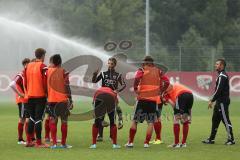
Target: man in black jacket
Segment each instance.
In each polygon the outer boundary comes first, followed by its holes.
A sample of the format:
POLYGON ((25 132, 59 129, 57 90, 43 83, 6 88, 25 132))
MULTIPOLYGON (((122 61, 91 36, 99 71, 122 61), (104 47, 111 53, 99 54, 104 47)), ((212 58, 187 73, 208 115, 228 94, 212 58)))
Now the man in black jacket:
POLYGON ((214 102, 215 102, 213 114, 212 119, 212 126, 211 133, 210 137, 206 140, 202 141, 203 143, 208 144, 214 144, 214 140, 217 133, 217 130, 221 121, 224 123, 227 132, 228 138, 226 142, 224 143, 227 145, 233 145, 235 144, 231 122, 229 118, 229 106, 230 102, 229 93, 229 78, 226 72, 225 71, 226 63, 224 59, 218 59, 215 64, 215 68, 218 73, 218 77, 216 82, 215 91, 212 98, 209 102, 208 108, 212 108, 214 102))

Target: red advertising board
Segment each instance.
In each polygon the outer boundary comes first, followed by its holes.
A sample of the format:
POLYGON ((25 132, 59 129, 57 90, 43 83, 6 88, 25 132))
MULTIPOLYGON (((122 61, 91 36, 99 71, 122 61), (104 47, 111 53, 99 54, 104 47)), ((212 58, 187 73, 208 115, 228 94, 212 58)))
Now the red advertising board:
MULTIPOLYGON (((216 72, 168 72, 167 75, 170 79, 171 83, 179 82, 180 83, 185 85, 191 89, 196 93, 197 93, 202 96, 211 96, 214 91, 215 84, 217 76, 218 76, 216 72)), ((240 72, 228 72, 229 78, 230 92, 231 96, 235 96, 233 97, 239 96, 240 98, 240 72)))
MULTIPOLYGON (((216 72, 168 72, 167 75, 172 83, 178 82, 183 84, 192 90, 195 95, 195 96, 199 96, 200 99, 206 100, 212 95, 214 91, 215 83, 217 76, 216 72)), ((5 99, 9 99, 9 97, 14 97, 12 92, 8 86, 14 77, 14 72, 9 73, 9 71, 6 75, 6 73, 0 72, 0 96, 5 99)), ((232 97, 240 97, 240 72, 228 72, 229 78, 230 89, 230 93, 232 97)), ((93 88, 97 87, 91 83, 85 83, 83 79, 83 75, 71 74, 70 77, 71 84, 81 86, 92 88, 93 88)), ((134 75, 130 78, 130 79, 134 77, 134 75)), ((126 80, 128 79, 126 76, 126 80)))

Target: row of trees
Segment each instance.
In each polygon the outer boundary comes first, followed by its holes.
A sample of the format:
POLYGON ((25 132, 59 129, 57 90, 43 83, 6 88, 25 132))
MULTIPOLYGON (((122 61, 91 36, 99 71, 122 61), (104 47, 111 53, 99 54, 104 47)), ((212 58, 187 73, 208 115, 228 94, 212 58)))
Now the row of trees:
MULTIPOLYGON (((198 71, 211 70, 212 66, 212 59, 219 57, 224 57, 229 63, 229 69, 239 72, 240 54, 240 0, 150 0, 150 26, 151 54, 163 63, 165 63, 173 70, 198 71), (180 58, 182 63, 179 65, 180 58)), ((41 27, 45 27, 44 22, 51 22, 56 30, 62 33, 68 37, 79 37, 89 39, 98 46, 103 46, 105 42, 112 40, 117 42, 124 39, 128 39, 132 40, 134 44, 134 48, 128 51, 128 55, 132 58, 142 58, 138 54, 144 55, 145 37, 145 0, 50 0, 22 0, 21 2, 14 0, 0 0, 0 8, 3 12, 2 4, 11 6, 6 10, 11 13, 11 7, 15 13, 19 10, 18 16, 27 17, 36 23, 41 27), (20 3, 25 10, 15 7, 20 3)))

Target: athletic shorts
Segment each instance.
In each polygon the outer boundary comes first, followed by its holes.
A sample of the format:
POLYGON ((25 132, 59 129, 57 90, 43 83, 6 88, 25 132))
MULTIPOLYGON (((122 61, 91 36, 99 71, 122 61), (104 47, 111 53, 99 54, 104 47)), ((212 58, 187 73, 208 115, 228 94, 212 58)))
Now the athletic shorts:
POLYGON ((94 117, 95 119, 104 117, 105 114, 109 114, 113 112, 115 112, 116 108, 116 104, 117 102, 116 100, 112 95, 103 93, 103 94, 96 95, 98 96, 96 97, 94 103, 93 101, 94 113, 94 117))
POLYGON ((30 115, 28 111, 28 103, 24 103, 24 113, 25 111, 24 115, 25 113, 25 118, 30 118, 30 115))
POLYGON ((160 118, 162 113, 163 103, 159 103, 161 104, 158 104, 158 108, 156 112, 157 116, 157 118, 160 118))
POLYGON ((174 115, 179 114, 186 114, 190 115, 190 111, 191 111, 194 99, 193 100, 193 95, 192 93, 188 93, 187 92, 180 94, 177 98, 175 107, 174 108, 174 115))
POLYGON ((27 112, 29 113, 30 117, 31 120, 34 121, 39 121, 43 119, 44 112, 46 107, 46 98, 42 97, 44 98, 29 98, 27 106, 27 112))
POLYGON ((50 115, 50 111, 51 113, 50 108, 48 105, 47 105, 45 109, 45 114, 46 114, 50 115))
POLYGON ((153 101, 142 100, 138 100, 140 101, 137 101, 135 110, 133 120, 139 123, 143 123, 146 119, 147 123, 154 123, 154 122, 157 118, 157 109, 158 111, 157 103, 153 101))
POLYGON ((19 115, 19 118, 26 118, 26 113, 25 115, 26 111, 26 107, 24 103, 18 103, 17 106, 18 104, 18 109, 19 113, 18 111, 19 115))
POLYGON ((67 119, 67 118, 70 114, 70 112, 68 108, 69 108, 68 105, 70 105, 66 102, 60 102, 58 103, 48 103, 49 112, 50 117, 55 117, 53 118, 61 117, 61 119, 67 119))

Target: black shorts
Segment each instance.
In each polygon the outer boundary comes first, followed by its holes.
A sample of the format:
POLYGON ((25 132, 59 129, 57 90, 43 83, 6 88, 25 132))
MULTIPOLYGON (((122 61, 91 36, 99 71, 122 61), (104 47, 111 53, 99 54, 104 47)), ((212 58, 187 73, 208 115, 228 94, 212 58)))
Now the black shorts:
POLYGON ((29 113, 30 117, 30 119, 34 122, 35 122, 39 121, 43 119, 43 115, 45 110, 46 104, 46 98, 29 98, 27 108, 27 112, 29 113))
POLYGON ((24 103, 18 103, 18 105, 17 103, 18 107, 19 113, 18 111, 19 115, 19 118, 26 118, 26 113, 25 115, 26 111, 26 108, 24 103))
POLYGON ((157 118, 160 118, 161 116, 163 105, 163 103, 159 103, 161 104, 158 104, 158 108, 156 112, 157 116, 157 118))
POLYGON ((116 108, 117 101, 116 100, 112 95, 103 93, 103 94, 96 95, 98 96, 96 97, 94 103, 93 101, 94 111, 94 115, 95 119, 99 118, 104 117, 105 114, 109 114, 110 113, 115 112, 116 108))
POLYGON ((28 103, 24 103, 24 110, 25 118, 30 118, 30 115, 28 111, 28 103))
POLYGON ((50 117, 55 117, 53 118, 61 117, 61 119, 66 120, 67 120, 67 118, 70 114, 70 112, 68 108, 69 108, 68 105, 69 105, 68 102, 61 102, 55 103, 56 102, 52 103, 48 103, 48 107, 46 108, 48 108, 50 117))
POLYGON ((190 112, 192 108, 193 102, 194 100, 193 95, 192 93, 188 93, 187 92, 180 94, 177 98, 176 103, 174 109, 174 115, 179 114, 186 114, 190 115, 190 112))
POLYGON ((137 101, 137 102, 134 114, 133 120, 140 123, 143 123, 145 119, 147 122, 148 123, 154 123, 154 122, 157 118, 157 103, 153 101, 141 100, 137 101))
POLYGON ((45 114, 51 115, 49 114, 51 114, 50 107, 47 105, 45 109, 45 114))

